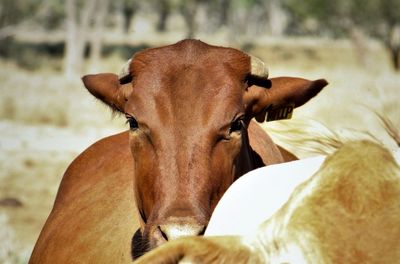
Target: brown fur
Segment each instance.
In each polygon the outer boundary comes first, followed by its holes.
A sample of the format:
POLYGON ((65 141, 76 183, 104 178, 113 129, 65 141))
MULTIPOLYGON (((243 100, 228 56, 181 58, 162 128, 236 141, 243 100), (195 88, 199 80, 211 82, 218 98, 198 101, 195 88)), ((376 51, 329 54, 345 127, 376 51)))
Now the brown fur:
POLYGON ((138 128, 95 144, 74 161, 64 176, 54 208, 41 234, 32 256, 31 263, 44 263, 53 260, 70 262, 119 262, 109 258, 114 255, 123 262, 127 260, 128 236, 133 236, 135 229, 140 227, 143 248, 149 250, 173 238, 186 234, 201 234, 214 208, 224 192, 238 177, 251 170, 264 165, 285 161, 279 149, 259 126, 250 120, 255 116, 265 115, 264 109, 283 100, 288 103, 292 100, 304 103, 324 87, 327 82, 284 77, 268 88, 253 85, 249 87, 247 81, 250 75, 250 57, 235 49, 211 46, 196 40, 187 40, 165 47, 145 50, 134 55, 130 68, 131 84, 121 84, 117 75, 108 73, 84 76, 83 81, 89 92, 117 111, 125 113, 130 119, 135 118, 139 124, 138 128), (239 131, 229 132, 234 120, 242 115, 246 126, 239 131))
POLYGON ((130 242, 133 234, 139 225, 132 188, 132 178, 133 168, 131 160, 131 154, 128 147, 128 136, 126 132, 106 138, 94 144, 76 158, 65 173, 60 186, 53 209, 41 233, 29 263, 126 263, 131 261, 130 248, 130 242), (104 153, 100 157, 98 153, 104 153))

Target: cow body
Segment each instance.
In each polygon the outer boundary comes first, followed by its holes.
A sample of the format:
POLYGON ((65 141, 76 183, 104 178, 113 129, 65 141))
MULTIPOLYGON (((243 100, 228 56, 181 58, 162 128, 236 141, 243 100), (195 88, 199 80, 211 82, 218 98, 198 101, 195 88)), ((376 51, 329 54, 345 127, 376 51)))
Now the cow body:
POLYGON ((131 259, 131 240, 133 234, 139 226, 139 221, 137 217, 132 185, 133 166, 131 154, 128 147, 128 136, 125 132, 100 140, 91 146, 76 158, 66 171, 63 178, 52 210, 41 233, 31 257, 30 263, 128 263, 131 259))
MULTIPOLYGON (((124 132, 98 141, 78 156, 66 171, 62 181, 51 213, 42 231, 34 250, 30 263, 52 263, 56 262, 73 263, 126 263, 131 261, 131 241, 133 235, 140 225, 133 192, 133 176, 134 171, 131 153, 128 144, 129 136, 128 132, 124 132)), ((283 158, 280 153, 274 145, 269 137, 257 124, 251 124, 249 130, 250 142, 254 144, 255 153, 267 164, 282 162, 283 158)))
MULTIPOLYGON (((128 146, 129 136, 128 131, 102 139, 91 146, 76 158, 67 170, 60 185, 53 209, 41 233, 29 263, 128 263, 132 261, 131 250, 131 242, 133 234, 140 226, 137 209, 132 186, 134 170, 131 153, 128 146)), ((270 138, 259 125, 252 123, 249 128, 250 141, 254 146, 255 154, 262 159, 262 163, 269 164, 278 163, 284 161, 277 146, 273 145, 270 138)))
POLYGON ((290 160, 295 157, 275 144, 253 120, 264 121, 269 110, 288 106, 292 108, 302 105, 314 96, 328 83, 324 80, 311 81, 299 78, 286 77, 267 79, 263 63, 238 50, 213 46, 194 40, 185 40, 169 46, 145 50, 134 55, 121 75, 107 73, 83 76, 83 81, 89 92, 117 111, 124 113, 131 130, 122 134, 107 138, 93 145, 72 163, 63 178, 53 210, 38 240, 31 258, 31 263, 75 262, 122 263, 131 259, 128 241, 134 234, 132 253, 136 257, 168 241, 184 236, 202 234, 217 203, 228 187, 243 174, 258 167, 290 160))
MULTIPOLYGON (((240 236, 228 236, 229 228, 223 229, 219 236, 203 238, 188 238, 174 241, 138 260, 138 263, 177 263, 182 260, 192 263, 398 263, 400 256, 400 149, 396 154, 397 162, 390 152, 376 143, 365 141, 348 143, 324 161, 323 157, 308 160, 312 172, 321 162, 322 165, 311 178, 304 174, 293 180, 299 184, 291 194, 287 202, 282 205, 278 197, 276 207, 282 207, 261 224, 255 232, 250 226, 248 234, 240 236)), ((232 212, 224 217, 216 215, 211 218, 210 227, 214 220, 220 224, 234 221, 237 226, 246 224, 247 217, 252 217, 253 211, 239 205, 238 209, 244 214, 251 214, 243 217, 233 216, 232 212)), ((266 210, 265 215, 270 214, 268 201, 274 205, 273 192, 265 191, 272 186, 253 188, 251 196, 256 192, 262 192, 258 196, 264 198, 253 204, 258 210, 266 210)), ((238 234, 233 224, 228 223, 231 227, 231 234, 238 234)), ((289 174, 295 174, 299 169, 295 164, 289 174)), ((208 234, 219 235, 215 227, 208 234)), ((262 185, 265 181, 259 178, 258 183, 262 185)), ((289 172, 286 167, 279 172, 289 172)), ((225 205, 222 197, 220 207, 225 205)), ((248 181, 258 181, 254 177, 248 181)), ((242 193, 243 200, 247 194, 242 193)), ((281 164, 285 167, 291 164, 281 164)), ((258 211, 254 216, 259 217, 258 211)), ((245 186, 241 191, 246 190, 245 186)))

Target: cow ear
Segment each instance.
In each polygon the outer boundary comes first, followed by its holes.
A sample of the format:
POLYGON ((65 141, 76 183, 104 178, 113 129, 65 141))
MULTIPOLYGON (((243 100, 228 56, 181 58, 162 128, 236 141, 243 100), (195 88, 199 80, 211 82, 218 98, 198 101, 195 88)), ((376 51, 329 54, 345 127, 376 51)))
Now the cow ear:
POLYGON ((125 85, 121 85, 119 80, 118 75, 110 73, 102 73, 100 74, 86 75, 82 77, 82 81, 89 92, 109 106, 115 111, 124 112, 124 107, 127 100, 127 95, 131 92, 131 87, 130 83, 125 85))
POLYGON ((245 101, 247 114, 250 118, 255 117, 258 122, 262 122, 266 120, 269 121, 280 119, 290 118, 293 109, 304 104, 321 91, 328 83, 325 79, 320 79, 313 81, 300 78, 288 77, 280 77, 276 78, 271 78, 271 87, 269 88, 262 87, 255 85, 250 86, 245 93, 244 101, 245 101))

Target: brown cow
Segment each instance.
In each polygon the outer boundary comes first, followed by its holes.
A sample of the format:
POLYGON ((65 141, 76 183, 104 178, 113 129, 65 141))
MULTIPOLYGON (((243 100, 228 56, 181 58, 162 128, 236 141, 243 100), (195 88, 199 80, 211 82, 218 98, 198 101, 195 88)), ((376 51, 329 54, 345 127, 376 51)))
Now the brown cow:
MULTIPOLYGON (((355 141, 345 145, 332 155, 327 158, 319 170, 311 177, 296 188, 285 205, 259 227, 255 235, 244 236, 198 237, 183 238, 173 241, 138 259, 137 263, 176 263, 180 262, 191 263, 399 263, 400 259, 400 167, 390 152, 378 144, 368 141, 355 141)), ((258 206, 261 211, 266 202, 264 201, 258 206)), ((400 162, 400 150, 396 154, 400 162)))
POLYGON ((302 105, 315 95, 328 83, 324 80, 310 81, 305 79, 284 77, 269 80, 262 62, 235 49, 211 46, 197 40, 187 40, 165 47, 145 50, 134 55, 121 77, 110 73, 84 76, 83 81, 89 92, 117 111, 124 113, 130 126, 130 131, 101 140, 90 147, 71 164, 64 176, 52 211, 43 229, 33 252, 30 263, 80 262, 85 263, 121 263, 130 261, 130 241, 136 229, 140 227, 133 240, 133 255, 137 256, 165 242, 182 236, 202 234, 213 210, 221 196, 233 181, 248 171, 266 164, 278 163, 295 158, 291 154, 275 145, 257 124, 250 120, 254 117, 264 122, 266 114, 277 108, 289 105, 296 107, 302 105))

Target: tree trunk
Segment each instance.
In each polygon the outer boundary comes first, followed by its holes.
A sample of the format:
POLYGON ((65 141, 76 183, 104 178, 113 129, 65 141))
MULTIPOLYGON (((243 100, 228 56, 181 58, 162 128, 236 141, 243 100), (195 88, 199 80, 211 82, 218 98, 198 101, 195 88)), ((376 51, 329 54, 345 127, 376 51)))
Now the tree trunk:
POLYGON ((391 49, 391 57, 394 69, 397 71, 400 71, 400 47, 395 47, 391 49))
POLYGON ((78 54, 77 56, 78 51, 76 47, 77 35, 76 11, 76 0, 66 0, 66 28, 67 26, 66 33, 65 52, 64 59, 64 73, 68 79, 72 79, 76 74, 76 70, 77 60, 78 54))
POLYGON ((221 0, 220 7, 219 25, 219 26, 223 26, 228 25, 228 22, 231 5, 231 1, 229 0, 221 0))
POLYGON ((124 21, 124 33, 129 33, 132 21, 136 11, 137 7, 136 3, 134 1, 130 0, 131 1, 124 1, 123 9, 124 21))
POLYGON ((186 23, 187 29, 187 38, 193 38, 195 34, 196 28, 197 30, 196 20, 196 16, 198 5, 197 0, 192 0, 190 1, 185 1, 181 6, 181 12, 186 23))
POLYGON ((370 58, 368 55, 369 54, 367 42, 367 38, 365 34, 362 30, 362 29, 354 25, 350 27, 350 35, 351 41, 352 41, 355 48, 355 52, 358 60, 361 65, 365 68, 367 68, 372 65, 370 58))
POLYGON ((390 31, 390 38, 387 46, 389 48, 391 55, 392 64, 395 70, 398 71, 400 70, 400 24, 393 26, 390 31))
POLYGON ((165 32, 166 30, 167 20, 170 14, 171 10, 170 4, 168 0, 163 0, 159 2, 158 13, 158 20, 156 28, 158 32, 165 32))
POLYGON ((282 36, 286 28, 287 24, 287 17, 285 13, 282 8, 280 0, 268 0, 264 5, 264 9, 265 7, 268 17, 268 25, 269 33, 273 36, 282 36))
POLYGON ((66 23, 67 27, 65 47, 64 62, 64 71, 65 75, 68 79, 72 79, 81 73, 84 59, 85 46, 87 42, 87 38, 89 25, 91 19, 94 13, 97 0, 88 0, 84 2, 85 4, 81 12, 77 12, 77 4, 76 0, 66 0, 66 7, 67 19, 66 23))
POLYGON ((93 30, 90 35, 90 49, 89 68, 91 72, 96 72, 100 69, 98 67, 100 60, 102 51, 103 41, 103 35, 106 15, 108 8, 109 0, 98 0, 98 4, 99 8, 97 10, 96 15, 94 19, 93 30))

